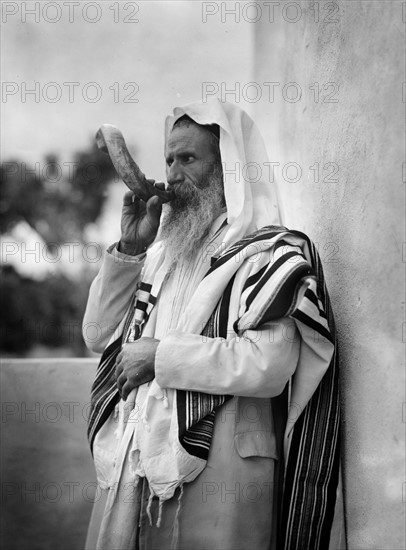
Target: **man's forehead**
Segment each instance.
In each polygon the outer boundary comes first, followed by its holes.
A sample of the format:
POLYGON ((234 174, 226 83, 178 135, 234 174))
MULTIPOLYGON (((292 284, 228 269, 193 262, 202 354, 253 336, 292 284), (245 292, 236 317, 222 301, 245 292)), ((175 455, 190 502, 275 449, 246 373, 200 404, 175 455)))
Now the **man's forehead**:
POLYGON ((210 132, 206 129, 194 123, 187 124, 189 125, 183 124, 179 126, 174 126, 166 144, 166 150, 167 152, 183 148, 196 148, 206 150, 211 150, 211 141, 210 132))

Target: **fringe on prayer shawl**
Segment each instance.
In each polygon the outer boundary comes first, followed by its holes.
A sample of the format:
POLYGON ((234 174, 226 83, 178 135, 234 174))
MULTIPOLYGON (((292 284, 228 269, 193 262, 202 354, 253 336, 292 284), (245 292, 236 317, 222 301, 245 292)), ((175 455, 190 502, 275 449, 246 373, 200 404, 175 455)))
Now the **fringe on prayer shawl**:
MULTIPOLYGON (((275 493, 279 494, 277 550, 323 550, 328 547, 335 505, 339 466, 339 451, 338 438, 340 422, 337 353, 333 353, 329 367, 296 421, 287 420, 285 428, 285 467, 279 476, 279 485, 275 493)), ((276 260, 263 266, 246 281, 243 292, 246 315, 253 321, 250 328, 284 317, 291 317, 296 323, 314 331, 314 338, 327 341, 336 346, 334 322, 320 259, 314 245, 304 233, 270 225, 235 243, 215 260, 205 277, 210 277, 227 262, 233 262, 238 270, 238 258, 253 255, 252 249, 259 251, 272 250, 276 260)), ((180 443, 189 454, 207 460, 211 442, 216 410, 232 396, 215 396, 186 391, 176 391, 180 443)), ((121 348, 122 336, 106 348, 102 356, 92 389, 88 436, 92 448, 95 434, 113 410, 119 398, 114 377, 115 360, 121 348)), ((134 339, 140 337, 142 327, 157 299, 150 294, 151 284, 143 282, 140 287, 134 311, 126 323, 126 329, 131 323, 134 339)), ((226 336, 229 300, 235 276, 231 276, 223 295, 213 312, 202 334, 211 337, 226 336)), ((178 537, 178 525, 175 521, 173 544, 178 537)), ((289 402, 286 398, 285 420, 289 413, 289 402)), ((238 319, 233 327, 238 334, 238 319)), ((290 386, 295 387, 295 375, 290 386)))

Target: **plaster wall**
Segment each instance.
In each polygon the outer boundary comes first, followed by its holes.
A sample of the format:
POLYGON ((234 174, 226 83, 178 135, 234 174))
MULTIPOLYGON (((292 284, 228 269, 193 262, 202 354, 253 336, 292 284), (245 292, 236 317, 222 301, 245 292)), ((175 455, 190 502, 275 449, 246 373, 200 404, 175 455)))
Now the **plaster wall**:
POLYGON ((254 102, 254 116, 265 138, 271 162, 275 162, 274 169, 284 213, 283 225, 304 231, 318 244, 336 317, 341 357, 343 416, 343 462, 348 549, 400 549, 405 547, 404 496, 402 501, 402 485, 405 479, 404 436, 406 419, 401 417, 405 386, 403 317, 405 252, 404 245, 405 123, 405 3, 390 1, 354 1, 339 2, 306 2, 274 3, 273 14, 263 6, 262 16, 256 24, 254 87, 245 89, 252 101, 255 89, 262 93, 254 102))
POLYGON ((1 369, 1 480, 2 493, 0 547, 9 550, 81 550, 84 545, 93 502, 97 497, 94 467, 86 437, 86 421, 90 396, 90 388, 96 371, 97 359, 40 359, 36 360, 2 360, 1 369))

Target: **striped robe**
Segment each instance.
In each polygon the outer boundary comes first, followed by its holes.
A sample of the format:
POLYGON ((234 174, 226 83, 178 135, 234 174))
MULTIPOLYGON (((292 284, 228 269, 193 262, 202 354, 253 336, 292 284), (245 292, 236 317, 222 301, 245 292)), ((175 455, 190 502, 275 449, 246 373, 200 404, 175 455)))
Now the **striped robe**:
MULTIPOLYGON (((299 361, 298 369, 281 395, 272 400, 278 438, 283 448, 284 461, 279 461, 277 475, 278 487, 274 494, 278 505, 278 523, 276 548, 281 549, 326 549, 328 545, 335 504, 339 465, 339 403, 337 355, 334 350, 327 370, 315 376, 311 365, 299 361), (309 379, 315 381, 309 394, 309 379)), ((219 299, 214 303, 207 303, 198 321, 205 320, 204 337, 224 337, 228 319, 228 303, 235 275, 242 264, 237 258, 249 259, 256 255, 255 269, 245 283, 241 299, 241 318, 233 320, 236 334, 241 334, 248 328, 255 328, 283 317, 290 317, 295 321, 304 340, 312 334, 312 345, 317 347, 317 341, 328 342, 335 351, 334 323, 319 257, 312 242, 302 233, 279 227, 266 227, 236 243, 215 260, 202 283, 202 288, 219 288, 219 299), (261 252, 272 250, 274 261, 263 263, 261 252)), ((216 411, 230 396, 216 396, 187 391, 176 391, 176 405, 179 445, 192 457, 207 460, 216 411)), ((92 445, 95 434, 118 401, 114 378, 114 363, 122 342, 120 338, 107 347, 102 357, 92 392, 92 406, 89 425, 89 437, 92 445)), ((143 321, 155 304, 156 297, 150 293, 150 283, 143 280, 142 297, 136 304, 135 314, 127 321, 139 337, 143 321)))

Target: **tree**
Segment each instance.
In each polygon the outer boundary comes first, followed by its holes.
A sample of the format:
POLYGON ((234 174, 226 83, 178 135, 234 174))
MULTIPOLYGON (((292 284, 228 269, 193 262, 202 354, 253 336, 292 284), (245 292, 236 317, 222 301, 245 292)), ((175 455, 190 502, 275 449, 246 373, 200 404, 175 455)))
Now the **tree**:
MULTIPOLYGON (((115 170, 108 156, 93 146, 88 149, 77 153, 72 163, 61 162, 55 154, 47 154, 43 165, 27 166, 26 162, 14 160, 2 163, 0 173, 0 233, 11 233, 14 227, 23 220, 38 233, 49 248, 66 242, 84 244, 84 232, 87 224, 95 222, 100 215, 107 193, 107 188, 115 176, 115 170)), ((36 343, 52 346, 68 346, 74 349, 77 355, 83 355, 85 348, 80 329, 90 282, 88 273, 84 273, 79 284, 63 275, 52 275, 39 282, 22 276, 10 266, 2 266, 2 288, 0 306, 3 314, 0 338, 0 348, 10 354, 23 355, 36 343)))
POLYGON ((86 151, 77 153, 73 162, 60 162, 54 154, 47 155, 43 165, 29 166, 24 162, 14 160, 2 164, 0 176, 0 192, 2 197, 0 205, 1 218, 0 229, 2 233, 9 232, 19 221, 24 220, 39 233, 46 243, 61 243, 74 240, 83 241, 83 232, 86 225, 96 220, 99 215, 105 199, 107 187, 115 175, 114 168, 108 156, 101 152, 95 146, 86 151))

